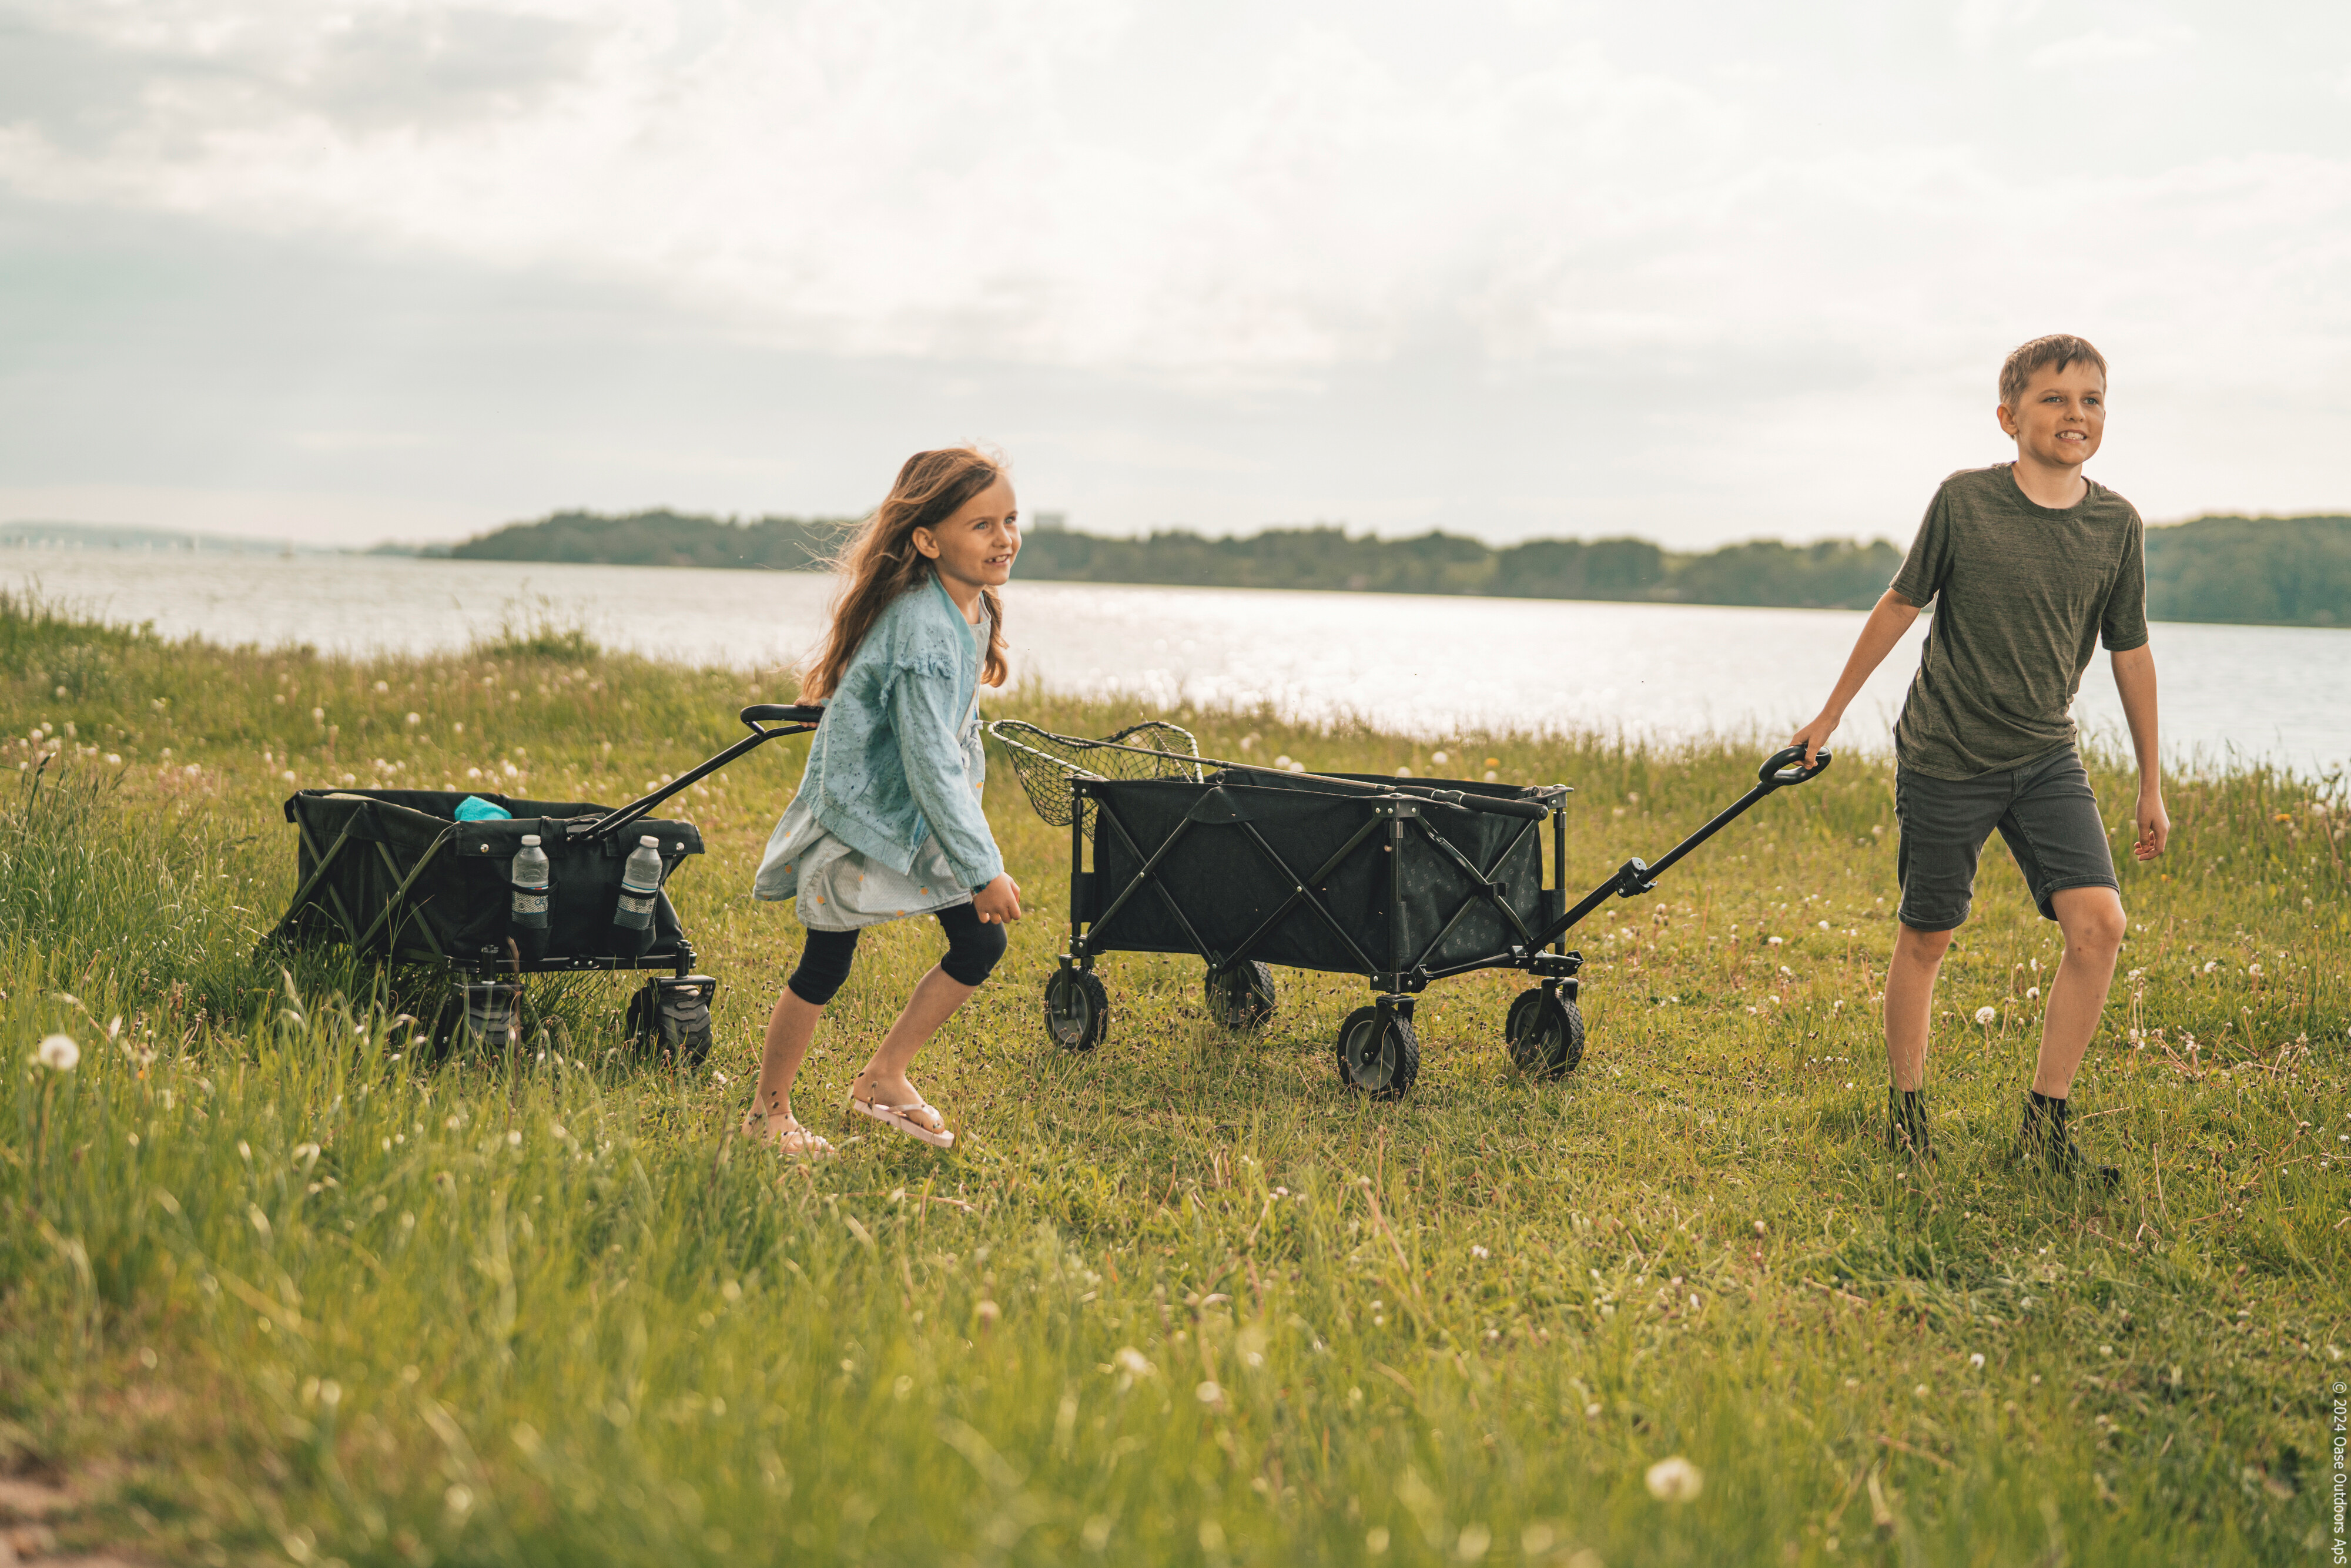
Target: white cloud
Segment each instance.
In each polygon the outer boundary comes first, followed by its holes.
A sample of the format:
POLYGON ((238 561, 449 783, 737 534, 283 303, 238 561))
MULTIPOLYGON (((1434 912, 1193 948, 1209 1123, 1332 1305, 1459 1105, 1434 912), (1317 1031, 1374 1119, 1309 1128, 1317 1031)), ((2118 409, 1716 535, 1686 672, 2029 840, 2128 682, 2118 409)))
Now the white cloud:
MULTIPOLYGON (((801 507, 823 470, 822 506, 862 502, 873 457, 798 446, 747 415, 761 382, 747 358, 726 361, 725 392, 588 428, 569 368, 500 392, 462 378, 517 291, 597 301, 580 340, 632 365, 649 339, 788 361, 800 377, 882 361, 931 378, 923 428, 1014 440, 1092 477, 1057 497, 1112 526, 1342 516, 1384 524, 1737 533, 1908 527, 1871 498, 1970 460, 1936 422, 1978 408, 2003 349, 2041 330, 2085 330, 2116 360, 2116 470, 2168 476, 2155 515, 2326 490, 2318 459, 2271 453, 2257 482, 2230 490, 2231 444, 2132 448, 2134 429, 2216 430, 2243 406, 2292 424, 2344 399, 2351 354, 2351 162, 2335 131, 2339 99, 2275 89, 2285 58, 2341 59, 2351 11, 2314 4, 2255 26, 2222 5, 1985 0, 1862 28, 1840 14, 1682 0, 1604 11, 1531 1, 1441 15, 1381 0, 1147 6, 1130 0, 946 0, 915 7, 831 0, 0 0, 0 193, 81 218, 120 214, 299 255, 411 267, 423 299, 305 385, 331 406, 269 406, 275 464, 221 462, 225 506, 324 507, 336 484, 366 488, 365 514, 431 468, 522 509, 562 500, 801 507), (362 396, 381 366, 400 366, 399 395, 362 396)), ((899 382, 857 413, 875 447, 899 447, 906 398, 899 382)), ((64 474, 16 457, 0 478, 39 488, 123 480, 100 464, 64 474)), ((62 407, 22 371, 0 374, 30 408, 62 407)), ((545 326, 498 373, 563 340, 545 326)))
POLYGON ((2036 47, 2026 56, 2027 66, 2036 70, 2094 68, 2146 60, 2168 52, 2191 47, 2198 39, 2194 28, 2176 24, 2135 33, 2118 34, 2098 29, 2036 47))

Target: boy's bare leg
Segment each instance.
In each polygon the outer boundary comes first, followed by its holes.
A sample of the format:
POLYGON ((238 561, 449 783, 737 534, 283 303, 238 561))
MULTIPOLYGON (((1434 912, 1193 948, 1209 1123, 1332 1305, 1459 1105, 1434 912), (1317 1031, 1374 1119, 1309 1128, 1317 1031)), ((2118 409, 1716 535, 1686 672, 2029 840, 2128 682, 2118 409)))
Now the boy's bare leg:
POLYGON ((979 988, 956 981, 935 965, 922 978, 903 1010, 852 1084, 852 1093, 887 1105, 910 1105, 923 1100, 907 1078, 907 1070, 921 1049, 953 1013, 979 988))
POLYGON ((1941 962, 1952 940, 1953 931, 1927 932, 1899 924, 1886 987, 1884 1017, 1891 1084, 1898 1092, 1922 1089, 1935 984, 1941 962))
POLYGON ((2116 891, 2101 885, 2059 890, 2051 899, 2064 937, 2064 953, 2049 989, 2040 1053, 2032 1085, 2033 1091, 2053 1099, 2064 1099, 2102 1016, 2126 926, 2126 915, 2116 891))
POLYGON ((791 1118, 790 1089, 809 1050, 824 1008, 802 999, 787 987, 777 1000, 767 1027, 761 1068, 755 1101, 756 1109, 768 1118, 771 1130, 780 1130, 781 1124, 791 1118))

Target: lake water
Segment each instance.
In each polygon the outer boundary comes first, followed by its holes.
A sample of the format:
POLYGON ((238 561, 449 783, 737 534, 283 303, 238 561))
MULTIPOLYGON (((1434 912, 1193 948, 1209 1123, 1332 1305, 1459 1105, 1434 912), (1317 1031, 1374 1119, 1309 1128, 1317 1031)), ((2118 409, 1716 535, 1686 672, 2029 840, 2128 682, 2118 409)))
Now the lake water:
MULTIPOLYGON (((1015 581, 1007 598, 1016 675, 1067 691, 1132 695, 1141 703, 1258 704, 1308 720, 1360 716, 1381 727, 1437 739, 1476 729, 1595 729, 1662 739, 1712 733, 1779 738, 1813 712, 1837 675, 1863 619, 1861 612, 1015 581)), ((428 652, 458 647, 507 623, 581 624, 601 643, 670 659, 769 669, 797 661, 822 629, 831 579, 815 574, 264 554, 151 555, 133 551, 0 549, 0 584, 26 585, 83 612, 232 643, 308 643, 329 653, 428 652)), ((2167 751, 2180 759, 2259 757, 2312 772, 2351 764, 2351 630, 2162 623, 2154 630, 2167 751)), ((1918 655, 1916 628, 1854 704, 1839 740, 1882 749, 1918 655)), ((2120 705, 2103 655, 2085 675, 2076 714, 2087 733, 2122 741, 2120 705)))

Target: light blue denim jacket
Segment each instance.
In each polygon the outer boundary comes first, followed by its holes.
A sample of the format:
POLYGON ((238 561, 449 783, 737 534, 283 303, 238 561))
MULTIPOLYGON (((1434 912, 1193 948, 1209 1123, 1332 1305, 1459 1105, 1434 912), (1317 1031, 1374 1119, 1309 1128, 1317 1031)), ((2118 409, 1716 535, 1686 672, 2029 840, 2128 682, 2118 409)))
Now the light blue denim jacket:
POLYGON ((934 838, 959 883, 977 892, 1005 869, 976 791, 968 780, 958 730, 972 704, 980 671, 972 628, 935 575, 886 607, 858 647, 812 739, 800 789, 821 825, 851 848, 906 874, 926 837, 934 838))

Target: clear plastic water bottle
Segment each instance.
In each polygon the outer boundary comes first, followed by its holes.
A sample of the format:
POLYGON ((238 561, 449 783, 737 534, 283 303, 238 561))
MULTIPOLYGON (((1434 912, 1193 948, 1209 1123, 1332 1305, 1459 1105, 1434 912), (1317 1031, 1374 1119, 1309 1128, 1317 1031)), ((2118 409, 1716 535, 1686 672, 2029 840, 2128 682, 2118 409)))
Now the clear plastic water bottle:
POLYGON ((624 867, 622 887, 613 918, 622 955, 641 955, 650 948, 653 939, 653 911, 663 873, 657 838, 649 835, 642 837, 638 847, 630 853, 624 867))
POLYGON ((532 963, 545 956, 549 940, 551 881, 551 868, 538 835, 525 835, 520 839, 521 848, 511 862, 510 881, 512 890, 509 931, 524 961, 532 963))

